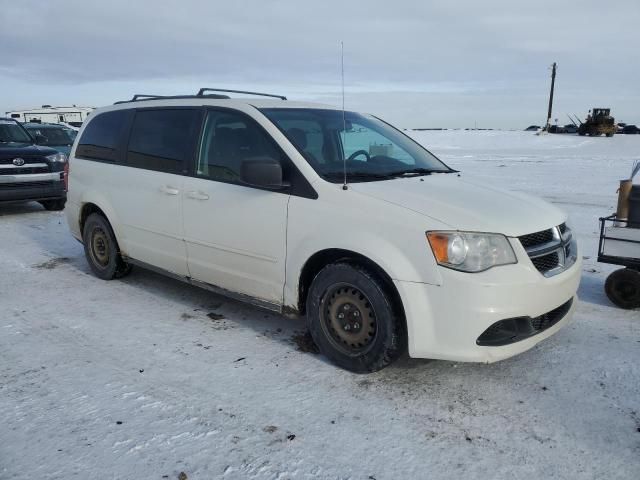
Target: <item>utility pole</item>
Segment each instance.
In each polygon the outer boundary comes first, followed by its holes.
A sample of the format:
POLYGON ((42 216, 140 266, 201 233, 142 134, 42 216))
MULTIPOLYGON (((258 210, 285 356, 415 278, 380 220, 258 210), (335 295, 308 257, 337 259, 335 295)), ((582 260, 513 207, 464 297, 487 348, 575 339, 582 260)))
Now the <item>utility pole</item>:
POLYGON ((551 85, 549 101, 548 108, 548 112, 546 124, 544 130, 548 132, 550 127, 550 121, 552 114, 552 107, 553 103, 554 89, 556 73, 557 65, 555 61, 552 66, 551 85))

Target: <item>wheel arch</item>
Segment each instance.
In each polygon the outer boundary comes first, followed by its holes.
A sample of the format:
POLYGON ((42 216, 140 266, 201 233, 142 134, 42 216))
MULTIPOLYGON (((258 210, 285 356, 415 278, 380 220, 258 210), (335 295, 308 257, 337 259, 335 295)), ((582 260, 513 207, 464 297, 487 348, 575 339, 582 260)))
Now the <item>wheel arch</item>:
POLYGON ((115 236, 119 251, 125 256, 127 255, 124 251, 123 240, 117 220, 118 220, 114 213, 99 202, 89 200, 83 202, 79 212, 78 219, 81 237, 82 237, 86 221, 89 216, 94 213, 99 214, 105 218, 112 230, 115 236))
POLYGON ((111 224, 108 217, 104 211, 96 204, 91 202, 86 202, 81 208, 79 217, 78 221, 81 234, 82 234, 84 230, 84 226, 88 217, 93 213, 97 213, 101 215, 111 224))
POLYGON ((296 304, 297 313, 303 315, 306 313, 306 304, 308 291, 313 280, 323 267, 328 265, 341 262, 362 266, 372 272, 382 281, 385 288, 402 318, 406 321, 401 297, 390 275, 377 263, 364 255, 348 249, 330 248, 316 252, 308 258, 301 270, 298 281, 297 306, 296 304))

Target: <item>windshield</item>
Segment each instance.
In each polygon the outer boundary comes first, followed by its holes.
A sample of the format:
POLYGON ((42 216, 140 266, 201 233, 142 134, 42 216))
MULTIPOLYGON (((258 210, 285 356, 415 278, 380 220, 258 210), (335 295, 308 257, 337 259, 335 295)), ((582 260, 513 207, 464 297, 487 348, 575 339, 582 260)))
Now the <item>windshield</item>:
POLYGON ((343 180, 345 163, 348 181, 368 181, 414 175, 425 175, 436 172, 448 173, 453 171, 420 145, 396 129, 375 117, 352 112, 344 112, 337 110, 305 109, 289 108, 269 108, 260 110, 281 130, 319 175, 332 182, 339 182, 343 180))
POLYGON ((18 143, 27 144, 31 144, 34 142, 32 140, 22 127, 16 123, 17 122, 0 120, 0 144, 18 143))
POLYGON ((48 146, 62 146, 71 145, 75 138, 76 132, 71 129, 63 127, 49 126, 44 127, 42 126, 26 126, 26 129, 34 136, 39 135, 45 138, 39 140, 37 144, 48 146))

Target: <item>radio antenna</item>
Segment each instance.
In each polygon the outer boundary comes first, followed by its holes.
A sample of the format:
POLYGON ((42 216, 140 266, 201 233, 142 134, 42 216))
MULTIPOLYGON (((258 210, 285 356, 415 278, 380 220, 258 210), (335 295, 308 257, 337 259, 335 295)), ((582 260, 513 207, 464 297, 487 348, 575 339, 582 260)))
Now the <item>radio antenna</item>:
POLYGON ((344 45, 342 40, 341 43, 341 75, 342 97, 342 116, 344 136, 343 149, 343 171, 344 177, 343 190, 348 190, 347 181, 347 173, 346 158, 345 145, 347 134, 346 128, 345 109, 345 100, 344 77, 344 45))

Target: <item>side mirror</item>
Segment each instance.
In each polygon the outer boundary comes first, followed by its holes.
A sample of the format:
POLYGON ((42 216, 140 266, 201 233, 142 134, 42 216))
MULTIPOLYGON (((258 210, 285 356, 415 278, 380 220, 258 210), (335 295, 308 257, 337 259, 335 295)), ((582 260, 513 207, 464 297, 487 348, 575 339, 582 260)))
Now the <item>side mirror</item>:
POLYGON ((36 134, 34 140, 35 138, 35 143, 38 145, 46 145, 47 143, 47 137, 44 136, 39 134, 36 134))
POLYGON ((279 190, 288 186, 283 180, 282 164, 277 160, 269 157, 257 157, 242 161, 240 175, 242 182, 252 186, 275 190, 279 190))

